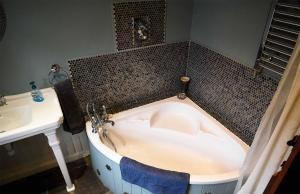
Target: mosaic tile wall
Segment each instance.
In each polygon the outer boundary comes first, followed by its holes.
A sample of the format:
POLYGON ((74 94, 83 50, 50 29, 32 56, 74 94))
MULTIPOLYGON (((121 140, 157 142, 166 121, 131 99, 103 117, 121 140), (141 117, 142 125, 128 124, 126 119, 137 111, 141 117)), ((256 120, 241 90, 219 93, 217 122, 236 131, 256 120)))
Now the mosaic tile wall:
POLYGON ((0 2, 0 42, 4 36, 4 35, 6 28, 6 15, 4 11, 4 9, 2 5, 2 2, 0 2))
POLYGON ((189 50, 189 56, 187 70, 187 75, 191 77, 191 81, 189 87, 189 97, 213 116, 248 144, 251 144, 255 134, 256 130, 265 111, 272 98, 277 87, 277 82, 260 74, 254 79, 252 69, 231 60, 221 55, 199 45, 191 42, 189 50))
POLYGON ((97 106, 104 104, 108 107, 110 112, 117 112, 155 101, 175 95, 179 92, 180 86, 179 77, 185 74, 188 51, 188 42, 177 43, 162 45, 151 46, 134 50, 80 59, 69 61, 70 65, 70 69, 74 90, 80 102, 81 106, 84 111, 86 103, 91 100, 98 102, 97 106))
POLYGON ((120 2, 113 3, 114 14, 115 26, 117 49, 121 50, 151 45, 165 43, 165 17, 166 3, 164 0, 154 1, 147 1, 120 2), (147 40, 141 43, 134 41, 133 24, 132 18, 141 18, 143 17, 147 17, 149 21, 149 34, 147 40))

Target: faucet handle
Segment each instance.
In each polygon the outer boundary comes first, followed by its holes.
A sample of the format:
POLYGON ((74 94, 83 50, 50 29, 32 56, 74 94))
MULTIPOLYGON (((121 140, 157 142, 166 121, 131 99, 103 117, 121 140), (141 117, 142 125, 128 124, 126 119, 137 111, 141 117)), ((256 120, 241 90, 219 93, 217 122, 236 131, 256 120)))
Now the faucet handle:
POLYGON ((105 105, 102 105, 102 118, 106 120, 107 119, 108 119, 107 109, 105 105))
POLYGON ((97 126, 97 121, 95 117, 93 116, 90 118, 91 120, 92 127, 94 130, 97 126))
POLYGON ((95 107, 95 103, 92 103, 92 106, 93 114, 95 118, 98 122, 101 122, 101 120, 95 107))
POLYGON ((104 113, 106 113, 106 109, 107 110, 105 105, 102 105, 103 114, 104 113))
POLYGON ((93 102, 88 102, 86 106, 86 111, 90 120, 91 120, 92 124, 96 124, 100 122, 101 122, 101 121, 97 112, 95 108, 95 106, 93 102), (89 110, 92 109, 92 111, 89 110))

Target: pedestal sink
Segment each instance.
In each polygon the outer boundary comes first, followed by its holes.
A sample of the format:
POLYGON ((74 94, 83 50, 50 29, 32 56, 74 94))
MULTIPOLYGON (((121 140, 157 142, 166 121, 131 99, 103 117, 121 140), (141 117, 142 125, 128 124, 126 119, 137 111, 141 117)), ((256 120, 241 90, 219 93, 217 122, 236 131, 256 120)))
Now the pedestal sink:
POLYGON ((63 121, 63 115, 61 110, 60 105, 55 92, 52 88, 48 88, 42 90, 45 100, 42 102, 34 102, 29 92, 25 93, 6 97, 7 105, 1 106, 0 109, 0 145, 6 144, 22 139, 35 135, 43 133, 47 136, 49 145, 50 145, 53 151, 66 183, 66 188, 68 192, 74 191, 75 187, 71 181, 61 149, 59 140, 56 134, 56 129, 59 128, 63 121))

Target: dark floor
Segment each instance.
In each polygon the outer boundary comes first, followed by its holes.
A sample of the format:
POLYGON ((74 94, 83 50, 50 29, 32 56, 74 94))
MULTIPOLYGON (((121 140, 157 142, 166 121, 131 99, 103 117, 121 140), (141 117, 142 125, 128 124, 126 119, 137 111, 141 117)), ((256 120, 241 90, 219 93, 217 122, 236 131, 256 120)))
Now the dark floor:
MULTIPOLYGON (((13 182, 5 185, 0 186, 0 194, 67 194, 65 186, 66 186, 63 178, 59 168, 57 167, 45 171, 13 182)), ((89 158, 85 158, 74 162, 68 163, 67 166, 72 180, 75 185, 75 190, 72 194, 109 194, 108 189, 102 184, 93 171, 90 165, 89 158)))
MULTIPOLYGON (((102 183, 99 180, 90 167, 88 167, 82 177, 79 178, 74 180, 73 182, 75 185, 75 191, 71 193, 73 194, 109 194, 108 189, 104 187, 102 183)), ((68 192, 66 190, 65 185, 61 185, 63 186, 60 186, 51 190, 45 192, 42 194, 68 194, 68 192)))

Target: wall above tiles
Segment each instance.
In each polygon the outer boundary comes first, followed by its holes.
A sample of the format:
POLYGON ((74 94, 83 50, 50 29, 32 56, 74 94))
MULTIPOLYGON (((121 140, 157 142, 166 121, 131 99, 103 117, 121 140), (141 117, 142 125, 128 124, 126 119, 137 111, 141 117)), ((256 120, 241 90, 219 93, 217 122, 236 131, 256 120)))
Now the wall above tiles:
POLYGON ((164 43, 165 41, 165 16, 166 4, 165 0, 157 0, 153 1, 134 1, 113 3, 114 15, 115 29, 117 48, 119 50, 123 50, 127 49, 164 43))
MULTIPOLYGON (((114 33, 113 18, 113 4, 114 0, 88 0, 84 1, 64 0, 53 0, 49 1, 31 0, 22 1, 16 0, 2 0, 3 6, 9 19, 5 35, 0 44, 0 62, 2 71, 0 71, 0 93, 7 95, 30 91, 29 82, 35 80, 40 88, 49 87, 48 80, 48 73, 52 64, 60 64, 67 70, 69 59, 111 53, 116 51, 116 45, 114 33), (8 72, 14 72, 14 77, 7 73, 8 72), (24 26, 24 21, 27 21, 24 26)), ((171 43, 189 40, 192 11, 192 0, 167 0, 166 21, 165 27, 166 31, 165 38, 167 43, 171 43)))
POLYGON ((253 0, 249 1, 235 0, 194 0, 191 33, 191 40, 232 59, 240 63, 249 67, 254 67, 268 17, 273 0, 253 0))

